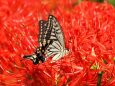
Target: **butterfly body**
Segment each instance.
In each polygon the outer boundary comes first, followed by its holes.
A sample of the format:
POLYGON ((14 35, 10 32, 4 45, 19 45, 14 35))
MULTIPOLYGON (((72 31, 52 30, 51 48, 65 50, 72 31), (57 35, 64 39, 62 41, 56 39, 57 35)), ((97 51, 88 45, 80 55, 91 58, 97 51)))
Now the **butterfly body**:
POLYGON ((23 57, 31 60, 32 60, 34 64, 40 63, 39 62, 39 61, 43 62, 49 57, 53 56, 52 61, 53 62, 59 59, 68 53, 68 51, 65 47, 65 44, 63 32, 62 33, 61 27, 57 20, 54 16, 50 15, 48 18, 48 21, 42 20, 39 21, 39 40, 38 38, 39 42, 39 46, 41 47, 38 47, 34 53, 35 54, 25 56, 23 57))

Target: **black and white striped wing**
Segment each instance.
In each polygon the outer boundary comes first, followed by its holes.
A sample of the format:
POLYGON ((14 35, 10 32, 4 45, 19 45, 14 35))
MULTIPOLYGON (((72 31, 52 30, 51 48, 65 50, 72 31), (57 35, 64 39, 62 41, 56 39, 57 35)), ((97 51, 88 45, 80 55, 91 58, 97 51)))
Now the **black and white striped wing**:
POLYGON ((51 21, 51 22, 50 26, 51 24, 50 28, 52 28, 52 31, 50 36, 50 40, 53 40, 52 44, 50 44, 46 50, 46 56, 49 57, 53 55, 55 56, 51 59, 54 60, 52 61, 57 60, 64 56, 68 51, 65 47, 65 44, 63 32, 62 33, 61 27, 57 20, 54 16, 50 15, 49 17, 51 21))
POLYGON ((40 46, 42 46, 43 45, 45 41, 44 41, 46 37, 46 35, 45 35, 47 31, 47 23, 48 25, 47 21, 41 20, 39 22, 39 38, 38 38, 40 46))
POLYGON ((44 54, 46 50, 50 43, 51 45, 52 41, 51 39, 50 41, 50 37, 52 29, 51 27, 50 29, 51 25, 51 21, 48 17, 48 21, 44 21, 44 20, 39 21, 39 28, 40 26, 39 33, 39 40, 40 48, 38 48, 39 50, 37 51, 39 51, 43 54, 44 54))
POLYGON ((50 35, 50 40, 58 41, 59 42, 61 46, 65 47, 65 44, 63 32, 60 25, 57 20, 54 16, 50 15, 49 17, 51 21, 51 25, 50 28, 52 28, 51 37, 50 35))

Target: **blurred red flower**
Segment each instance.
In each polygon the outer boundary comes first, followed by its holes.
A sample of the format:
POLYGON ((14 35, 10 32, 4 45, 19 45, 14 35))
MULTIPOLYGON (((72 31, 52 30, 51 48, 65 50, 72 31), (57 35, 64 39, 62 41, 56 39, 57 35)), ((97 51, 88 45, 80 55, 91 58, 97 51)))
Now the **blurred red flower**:
POLYGON ((114 66, 115 64, 115 8, 110 5, 106 3, 93 3, 84 1, 78 5, 76 0, 19 0, 0 0, 0 33, 1 31, 0 38, 0 86, 56 86, 54 85, 61 86, 87 86, 85 85, 92 86, 96 86, 97 84, 103 86, 115 86, 115 70, 114 66), (49 14, 53 15, 57 18, 61 25, 64 33, 65 38, 66 46, 70 51, 70 53, 54 63, 52 63, 48 60, 45 62, 37 65, 33 65, 31 61, 23 60, 23 56, 26 54, 31 54, 38 45, 38 30, 39 28, 38 21, 42 19, 47 19, 49 14))

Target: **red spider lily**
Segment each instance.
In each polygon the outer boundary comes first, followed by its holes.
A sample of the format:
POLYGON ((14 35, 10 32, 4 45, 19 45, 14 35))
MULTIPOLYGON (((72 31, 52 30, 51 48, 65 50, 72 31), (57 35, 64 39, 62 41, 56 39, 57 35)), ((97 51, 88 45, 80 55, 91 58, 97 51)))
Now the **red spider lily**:
POLYGON ((15 1, 8 0, 4 0, 0 2, 0 33, 1 31, 0 38, 0 86, 56 86, 54 85, 61 86, 87 86, 85 85, 92 86, 114 86, 115 84, 115 67, 114 69, 115 61, 115 29, 114 31, 115 25, 115 9, 110 5, 106 3, 92 3, 84 1, 76 6, 77 0, 70 1, 72 0, 48 0, 50 1, 44 0, 13 0, 15 1), (42 19, 47 19, 49 14, 54 15, 58 20, 62 27, 64 34, 65 38, 66 46, 70 51, 70 53, 54 63, 50 63, 51 60, 49 59, 45 62, 37 65, 33 65, 31 61, 26 60, 22 58, 25 54, 31 54, 38 45, 38 30, 39 28, 38 21, 42 19))

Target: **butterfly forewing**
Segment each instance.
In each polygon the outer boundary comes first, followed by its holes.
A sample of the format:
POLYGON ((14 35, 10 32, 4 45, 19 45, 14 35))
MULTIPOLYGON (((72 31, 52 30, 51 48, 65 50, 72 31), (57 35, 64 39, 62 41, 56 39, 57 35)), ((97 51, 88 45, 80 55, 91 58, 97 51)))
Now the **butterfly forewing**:
POLYGON ((61 27, 57 20, 54 16, 50 15, 51 21, 51 25, 52 31, 50 36, 50 40, 53 40, 52 44, 48 46, 48 48, 46 50, 46 56, 48 57, 52 55, 55 55, 53 59, 56 59, 62 57, 64 55, 66 48, 65 50, 65 45, 63 31, 62 33, 61 27))
POLYGON ((59 42, 61 46, 65 47, 65 44, 63 32, 60 25, 57 20, 53 15, 52 17, 52 21, 53 29, 51 35, 51 39, 54 39, 55 41, 55 39, 59 42), (54 36, 54 34, 55 34, 55 35, 54 36))
POLYGON ((47 47, 54 41, 50 39, 52 30, 53 25, 52 27, 51 20, 52 20, 50 16, 49 15, 48 21, 41 20, 39 23, 40 28, 39 33, 39 37, 40 49, 39 49, 42 54, 44 54, 47 48, 47 47))
POLYGON ((42 45, 46 42, 45 41, 47 30, 47 23, 48 25, 47 21, 41 20, 39 22, 39 40, 38 38, 40 46, 44 46, 42 45))

